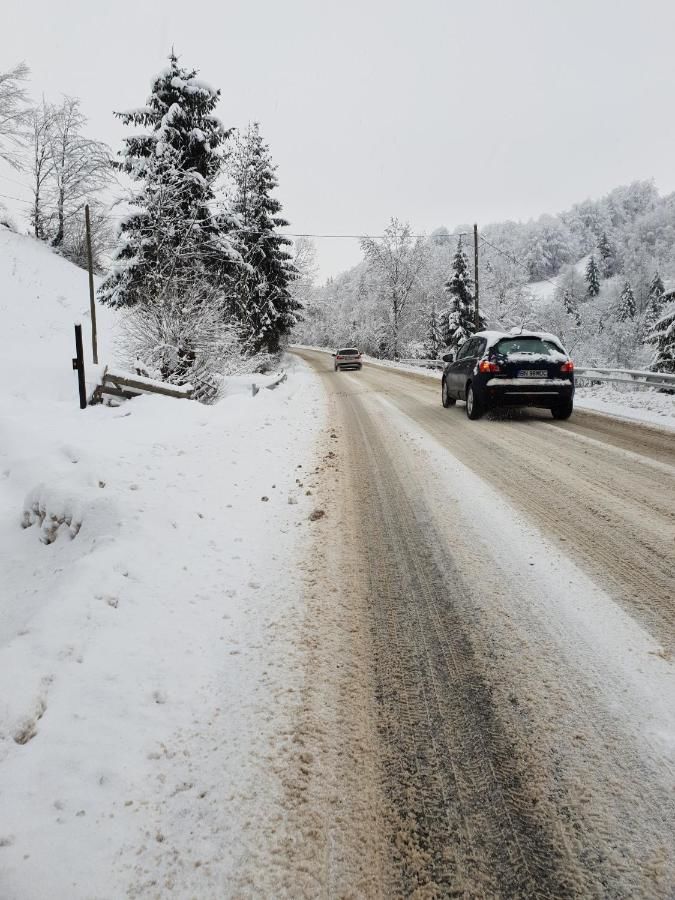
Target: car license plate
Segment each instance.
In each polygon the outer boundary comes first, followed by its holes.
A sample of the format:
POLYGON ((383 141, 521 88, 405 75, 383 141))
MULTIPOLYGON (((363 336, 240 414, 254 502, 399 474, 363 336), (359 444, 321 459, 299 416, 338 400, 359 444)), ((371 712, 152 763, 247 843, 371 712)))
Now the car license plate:
POLYGON ((516 377, 527 378, 548 378, 548 370, 519 370, 516 377))

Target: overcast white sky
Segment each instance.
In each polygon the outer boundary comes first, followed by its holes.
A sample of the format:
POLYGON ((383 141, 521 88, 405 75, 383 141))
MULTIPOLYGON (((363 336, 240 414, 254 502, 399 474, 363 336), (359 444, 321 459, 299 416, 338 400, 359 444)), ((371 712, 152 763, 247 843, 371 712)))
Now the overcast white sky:
MULTIPOLYGON (((391 215, 410 221, 416 230, 427 232, 437 226, 525 218, 557 210, 635 179, 654 177, 661 192, 675 190, 675 60, 675 2, 668 0, 422 0, 400 2, 295 0, 246 2, 155 0, 5 0, 0 38, 0 70, 24 59, 32 69, 32 93, 57 99, 61 92, 81 97, 92 135, 118 148, 124 130, 111 112, 144 103, 153 74, 163 66, 172 43, 186 65, 198 67, 202 77, 223 91, 219 113, 227 127, 258 119, 279 168, 279 195, 295 232, 380 233, 391 215)), ((357 241, 318 240, 321 274, 332 274, 356 262, 360 255, 357 241)), ((21 192, 20 186, 0 179, 0 193, 21 192)))

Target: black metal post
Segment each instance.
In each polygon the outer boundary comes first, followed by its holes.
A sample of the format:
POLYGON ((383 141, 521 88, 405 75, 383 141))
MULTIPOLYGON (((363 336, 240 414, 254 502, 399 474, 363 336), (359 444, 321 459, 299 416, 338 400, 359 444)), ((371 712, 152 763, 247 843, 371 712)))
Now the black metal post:
POLYGON ((78 380, 80 408, 85 410, 87 403, 83 347, 82 336, 82 326, 76 323, 75 328, 76 356, 72 361, 73 369, 77 371, 78 375, 78 380))

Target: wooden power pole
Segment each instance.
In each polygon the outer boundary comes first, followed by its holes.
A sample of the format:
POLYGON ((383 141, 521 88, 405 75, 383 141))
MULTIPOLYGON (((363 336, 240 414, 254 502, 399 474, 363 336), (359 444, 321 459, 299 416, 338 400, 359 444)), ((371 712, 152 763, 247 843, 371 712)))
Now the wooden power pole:
POLYGON ((88 203, 85 207, 86 237, 88 261, 89 289, 90 297, 90 311, 92 338, 92 356, 94 364, 98 364, 97 337, 97 330, 94 286, 93 275, 93 266, 91 240, 91 234, 89 206, 88 203))
POLYGON ((480 329, 479 296, 479 267, 478 244, 478 227, 475 223, 473 227, 474 237, 474 271, 475 293, 475 307, 474 311, 475 315, 475 325, 476 331, 480 329))

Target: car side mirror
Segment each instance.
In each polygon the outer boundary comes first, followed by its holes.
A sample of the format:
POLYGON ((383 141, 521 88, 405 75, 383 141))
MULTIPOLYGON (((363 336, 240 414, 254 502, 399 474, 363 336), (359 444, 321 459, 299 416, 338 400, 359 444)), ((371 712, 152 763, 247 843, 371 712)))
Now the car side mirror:
POLYGON ((454 362, 455 360, 455 355, 452 351, 442 356, 442 360, 447 363, 454 362))
POLYGON ((336 357, 336 353, 332 353, 332 355, 331 353, 332 357, 336 357))

